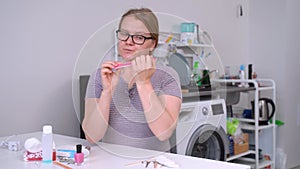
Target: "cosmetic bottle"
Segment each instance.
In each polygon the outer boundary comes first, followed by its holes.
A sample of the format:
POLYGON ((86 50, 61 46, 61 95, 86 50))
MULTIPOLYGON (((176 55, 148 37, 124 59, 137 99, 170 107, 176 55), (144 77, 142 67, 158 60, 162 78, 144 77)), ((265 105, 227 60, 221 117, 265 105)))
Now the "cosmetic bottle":
POLYGON ((191 86, 201 86, 201 81, 199 81, 200 79, 200 73, 199 75, 200 71, 199 66, 199 61, 195 61, 193 67, 193 72, 191 82, 191 86))
POLYGON ((83 145, 79 144, 77 145, 76 146, 76 152, 74 156, 75 165, 79 165, 78 166, 83 164, 84 160, 84 154, 82 152, 82 146, 83 145))
MULTIPOLYGON (((249 64, 248 67, 248 79, 250 79, 251 81, 253 73, 253 69, 252 64, 249 64)), ((249 86, 252 87, 255 85, 253 83, 249 83, 249 86)))
POLYGON ((52 161, 56 161, 56 151, 55 142, 53 140, 53 148, 52 157, 52 161))
POLYGON ((205 88, 210 88, 211 87, 210 78, 210 73, 207 67, 205 67, 205 68, 202 73, 203 73, 202 78, 202 86, 205 88))
POLYGON ((43 126, 42 144, 42 159, 43 163, 52 163, 53 147, 53 139, 52 130, 52 126, 48 125, 44 125, 46 126, 43 126))
MULTIPOLYGON (((241 81, 244 81, 245 80, 245 76, 244 65, 241 65, 240 68, 239 73, 239 77, 241 81)), ((242 87, 249 87, 249 85, 247 83, 243 82, 242 82, 237 86, 242 87)))

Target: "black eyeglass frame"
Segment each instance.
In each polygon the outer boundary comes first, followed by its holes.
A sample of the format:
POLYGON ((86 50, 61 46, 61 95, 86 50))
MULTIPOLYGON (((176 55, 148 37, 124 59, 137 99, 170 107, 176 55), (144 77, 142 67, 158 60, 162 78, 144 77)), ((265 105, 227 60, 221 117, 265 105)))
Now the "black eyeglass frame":
POLYGON ((164 167, 170 168, 170 167, 166 165, 155 160, 145 160, 140 162, 143 164, 145 164, 145 168, 148 168, 149 164, 152 163, 153 163, 154 167, 155 168, 159 167, 157 166, 164 167))
POLYGON ((152 37, 148 37, 141 35, 134 35, 136 34, 132 35, 130 34, 121 30, 117 30, 116 33, 117 38, 121 41, 126 41, 130 38, 128 37, 131 37, 133 43, 138 45, 142 45, 144 44, 146 40, 153 39, 151 40, 155 39, 152 37), (144 39, 142 43, 137 43, 135 42, 133 37, 142 37, 144 39), (127 38, 125 39, 120 39, 118 35, 119 32, 123 33, 127 35, 127 38))

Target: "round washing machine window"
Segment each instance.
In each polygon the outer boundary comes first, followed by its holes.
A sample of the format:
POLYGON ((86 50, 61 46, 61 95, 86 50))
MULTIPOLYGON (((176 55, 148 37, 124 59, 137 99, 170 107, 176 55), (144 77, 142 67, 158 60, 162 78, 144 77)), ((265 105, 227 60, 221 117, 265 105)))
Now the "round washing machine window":
POLYGON ((225 161, 226 157, 226 150, 225 146, 227 145, 226 142, 226 135, 225 131, 221 128, 217 128, 211 125, 204 125, 200 127, 193 133, 193 134, 189 141, 186 152, 186 155, 197 157, 210 159, 222 161, 225 161))

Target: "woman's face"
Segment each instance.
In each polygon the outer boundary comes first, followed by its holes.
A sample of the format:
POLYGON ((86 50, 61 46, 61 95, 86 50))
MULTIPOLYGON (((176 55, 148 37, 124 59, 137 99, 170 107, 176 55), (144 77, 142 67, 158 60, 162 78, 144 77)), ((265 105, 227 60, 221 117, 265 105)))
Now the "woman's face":
MULTIPOLYGON (((119 54, 124 60, 129 61, 140 55, 148 55, 150 50, 151 51, 154 49, 155 45, 155 40, 151 39, 146 39, 144 43, 145 44, 140 45, 133 42, 132 37, 130 37, 125 41, 123 41, 119 40, 118 45, 118 52, 119 54)), ((121 32, 126 34, 135 35, 141 35, 145 37, 151 37, 150 33, 146 26, 141 21, 137 19, 133 16, 126 16, 121 24, 120 29, 121 32)))

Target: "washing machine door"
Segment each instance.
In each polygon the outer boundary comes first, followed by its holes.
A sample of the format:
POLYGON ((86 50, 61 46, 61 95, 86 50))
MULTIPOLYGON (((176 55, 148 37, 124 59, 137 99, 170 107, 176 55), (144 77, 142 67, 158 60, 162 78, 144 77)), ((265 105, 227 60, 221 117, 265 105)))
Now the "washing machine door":
POLYGON ((210 159, 222 161, 225 161, 228 148, 227 140, 225 130, 220 127, 216 127, 208 124, 206 125, 200 126, 192 135, 189 141, 186 151, 186 155, 197 157, 210 159))

